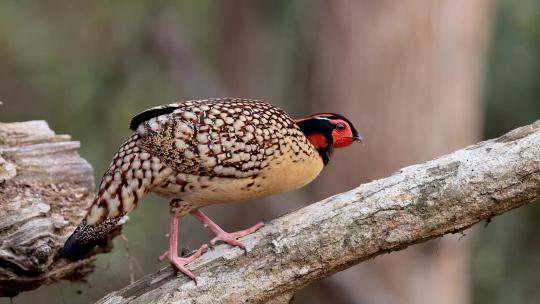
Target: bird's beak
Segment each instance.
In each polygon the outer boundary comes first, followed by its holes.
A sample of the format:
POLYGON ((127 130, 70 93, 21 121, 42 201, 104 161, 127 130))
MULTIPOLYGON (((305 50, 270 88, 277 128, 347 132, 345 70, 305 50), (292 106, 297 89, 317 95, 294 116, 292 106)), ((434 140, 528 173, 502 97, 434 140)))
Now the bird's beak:
POLYGON ((358 136, 354 136, 353 139, 354 141, 359 142, 363 145, 364 143, 363 137, 360 135, 356 135, 358 136))

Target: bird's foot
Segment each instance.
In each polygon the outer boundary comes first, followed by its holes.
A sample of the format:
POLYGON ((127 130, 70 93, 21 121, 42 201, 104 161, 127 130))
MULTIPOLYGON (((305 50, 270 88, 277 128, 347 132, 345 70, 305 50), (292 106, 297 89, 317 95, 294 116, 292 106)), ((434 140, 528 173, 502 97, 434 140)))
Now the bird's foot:
POLYGON ((179 257, 177 253, 171 254, 169 250, 167 251, 159 257, 159 260, 162 261, 166 259, 170 262, 171 265, 192 279, 196 279, 195 278, 194 274, 185 266, 192 262, 198 258, 207 250, 208 246, 204 244, 194 253, 188 257, 184 258, 185 257, 179 257))
POLYGON ((265 225, 261 222, 247 229, 231 233, 223 231, 216 233, 216 237, 213 238, 210 242, 211 245, 215 245, 217 241, 221 241, 233 246, 237 246, 245 250, 245 244, 237 240, 238 239, 249 234, 253 233, 265 225))

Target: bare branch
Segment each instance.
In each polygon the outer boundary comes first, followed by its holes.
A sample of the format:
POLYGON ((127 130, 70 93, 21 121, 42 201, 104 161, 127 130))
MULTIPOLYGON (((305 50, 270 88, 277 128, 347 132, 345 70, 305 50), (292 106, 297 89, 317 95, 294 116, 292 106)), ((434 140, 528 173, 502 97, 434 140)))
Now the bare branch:
POLYGON ((406 167, 389 177, 362 185, 357 188, 313 204, 267 223, 260 231, 243 239, 247 246, 248 252, 221 244, 188 267, 197 275, 197 284, 167 267, 103 298, 97 303, 258 303, 272 301, 285 304, 292 293, 310 283, 366 260, 450 233, 459 232, 477 223, 520 206, 540 197, 540 120, 533 124, 515 130, 497 139, 482 142, 423 164, 406 167))

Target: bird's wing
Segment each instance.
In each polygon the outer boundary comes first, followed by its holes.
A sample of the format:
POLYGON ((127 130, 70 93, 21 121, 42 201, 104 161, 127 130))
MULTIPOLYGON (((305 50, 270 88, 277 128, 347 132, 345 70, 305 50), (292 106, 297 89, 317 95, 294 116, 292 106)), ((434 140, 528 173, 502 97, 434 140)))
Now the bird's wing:
POLYGON ((261 169, 268 165, 269 161, 281 152, 280 146, 285 144, 284 137, 288 135, 288 129, 297 129, 292 120, 281 110, 265 103, 251 100, 229 99, 211 99, 213 100, 195 101, 166 105, 150 109, 135 116, 132 121, 130 127, 140 135, 139 146, 158 158, 179 173, 213 177, 234 177, 238 178, 256 175, 261 169))

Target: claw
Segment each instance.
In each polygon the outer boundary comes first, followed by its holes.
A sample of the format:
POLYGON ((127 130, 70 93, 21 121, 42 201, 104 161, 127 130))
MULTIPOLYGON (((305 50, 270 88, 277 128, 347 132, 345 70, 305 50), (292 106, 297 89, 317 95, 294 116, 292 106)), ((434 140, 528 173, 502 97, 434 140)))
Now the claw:
POLYGON ((172 266, 186 275, 195 281, 195 275, 185 266, 192 262, 201 256, 209 247, 205 244, 204 244, 194 253, 188 257, 184 258, 180 257, 176 254, 170 254, 168 250, 158 258, 162 261, 166 259, 170 262, 172 266))
POLYGON ((262 227, 264 223, 259 223, 247 229, 231 233, 226 232, 222 231, 216 234, 216 236, 210 242, 210 244, 215 245, 217 241, 221 241, 230 245, 239 247, 245 250, 246 248, 245 244, 237 240, 242 237, 250 234, 256 231, 262 227))
POLYGON ((244 243, 238 241, 238 239, 249 234, 253 233, 265 225, 263 223, 259 223, 247 229, 231 233, 226 232, 214 222, 199 210, 195 210, 190 212, 190 213, 206 227, 207 227, 216 235, 210 242, 211 245, 215 245, 217 241, 221 241, 230 245, 242 248, 246 252, 246 247, 244 243))

